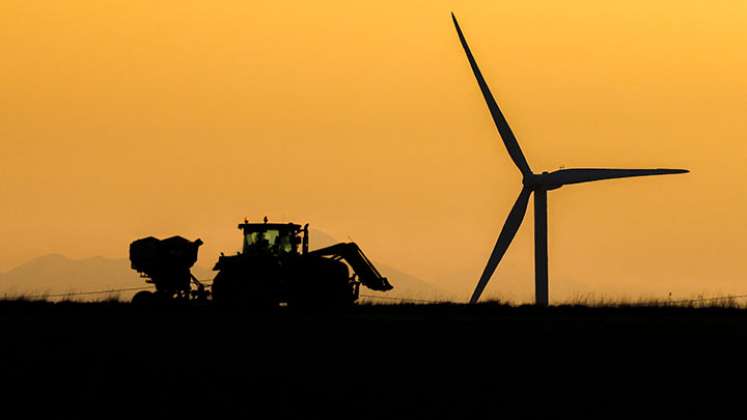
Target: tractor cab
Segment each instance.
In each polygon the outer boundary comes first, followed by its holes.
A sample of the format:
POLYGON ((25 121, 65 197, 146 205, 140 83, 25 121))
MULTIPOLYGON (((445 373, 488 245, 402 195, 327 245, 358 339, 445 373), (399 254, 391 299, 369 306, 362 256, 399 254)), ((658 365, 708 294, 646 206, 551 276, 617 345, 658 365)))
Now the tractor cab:
POLYGON ((308 251, 308 225, 303 226, 291 223, 284 224, 272 223, 267 223, 267 218, 265 218, 264 223, 249 223, 246 219, 243 224, 238 224, 238 228, 243 231, 243 241, 242 252, 246 255, 273 255, 277 256, 288 255, 299 255, 299 245, 302 245, 302 251, 305 255, 308 251))

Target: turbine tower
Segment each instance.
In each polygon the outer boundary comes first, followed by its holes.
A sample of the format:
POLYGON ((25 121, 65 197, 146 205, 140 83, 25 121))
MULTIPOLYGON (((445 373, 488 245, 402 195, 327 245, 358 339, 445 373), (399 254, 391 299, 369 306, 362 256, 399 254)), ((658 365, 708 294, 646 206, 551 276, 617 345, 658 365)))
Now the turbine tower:
POLYGON ((523 176, 523 187, 505 222, 483 272, 470 299, 470 303, 477 302, 524 219, 530 196, 534 192, 535 252, 535 304, 546 306, 549 300, 548 285, 547 220, 547 191, 553 190, 565 185, 609 179, 631 177, 686 173, 690 171, 682 169, 608 169, 592 168, 562 169, 551 172, 533 173, 514 135, 493 96, 472 54, 455 16, 451 15, 460 41, 489 110, 509 155, 523 176))

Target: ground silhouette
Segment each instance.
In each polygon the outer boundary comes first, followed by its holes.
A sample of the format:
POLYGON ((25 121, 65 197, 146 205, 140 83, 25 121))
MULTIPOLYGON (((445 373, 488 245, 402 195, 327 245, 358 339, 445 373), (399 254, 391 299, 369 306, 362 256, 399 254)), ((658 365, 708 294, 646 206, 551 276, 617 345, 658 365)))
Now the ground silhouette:
POLYGON ((3 330, 2 360, 4 412, 20 408, 26 417, 157 417, 204 416, 208 418, 268 417, 283 418, 527 418, 571 416, 578 418, 663 417, 704 414, 710 417, 740 408, 747 311, 728 308, 569 307, 514 307, 490 303, 474 305, 359 305, 342 314, 281 311, 270 313, 230 312, 214 306, 170 305, 144 308, 120 303, 63 303, 0 301, 0 324, 3 330))

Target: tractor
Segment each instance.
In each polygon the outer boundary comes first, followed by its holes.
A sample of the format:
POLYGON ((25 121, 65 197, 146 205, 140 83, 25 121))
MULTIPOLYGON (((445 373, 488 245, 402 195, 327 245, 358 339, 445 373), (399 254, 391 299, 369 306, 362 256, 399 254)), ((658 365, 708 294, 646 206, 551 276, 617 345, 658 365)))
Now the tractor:
POLYGON ((393 288, 387 279, 383 277, 354 242, 342 243, 310 251, 308 223, 303 226, 292 223, 269 223, 266 217, 262 223, 250 223, 246 220, 237 226, 242 232, 242 251, 230 256, 221 254, 213 269, 217 273, 212 283, 211 293, 206 292, 202 284, 188 271, 196 259, 197 249, 202 242, 198 239, 194 243, 182 238, 181 242, 170 238, 159 243, 165 249, 159 253, 154 251, 144 252, 146 245, 152 246, 154 242, 149 237, 131 243, 130 254, 133 268, 144 273, 156 286, 157 292, 168 299, 208 300, 208 295, 216 305, 261 309, 266 309, 285 305, 296 308, 340 308, 352 305, 358 299, 360 284, 375 291, 386 291, 393 288), (173 254, 187 255, 188 258, 168 258, 173 254), (148 256, 148 265, 142 261, 142 255, 148 256), (194 260, 191 254, 189 250, 194 250, 194 260))

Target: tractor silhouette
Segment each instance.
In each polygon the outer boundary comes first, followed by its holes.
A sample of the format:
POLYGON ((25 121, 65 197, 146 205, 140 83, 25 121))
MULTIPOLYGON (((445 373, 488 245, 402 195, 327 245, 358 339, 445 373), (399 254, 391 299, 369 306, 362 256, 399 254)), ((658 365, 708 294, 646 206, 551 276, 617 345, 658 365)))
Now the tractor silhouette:
POLYGON ((156 292, 142 291, 133 296, 133 303, 145 303, 171 301, 209 301, 226 306, 267 309, 283 305, 301 308, 339 308, 351 305, 358 299, 360 285, 376 291, 387 291, 394 287, 382 276, 358 246, 352 241, 310 251, 308 225, 268 223, 266 217, 263 223, 250 223, 246 221, 238 225, 243 237, 241 252, 229 256, 221 254, 213 269, 217 272, 209 293, 201 282, 191 274, 190 269, 196 261, 201 240, 191 241, 178 236, 161 240, 151 237, 136 240, 130 244, 130 266, 155 286, 156 292))

